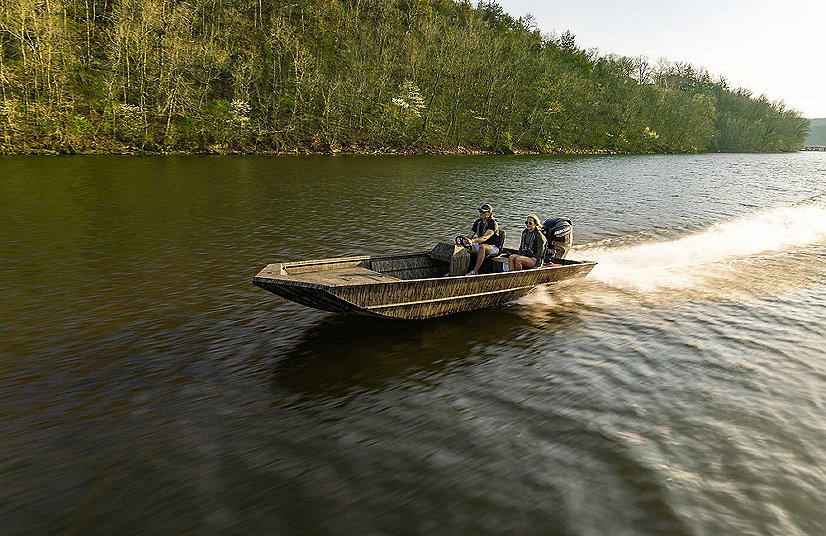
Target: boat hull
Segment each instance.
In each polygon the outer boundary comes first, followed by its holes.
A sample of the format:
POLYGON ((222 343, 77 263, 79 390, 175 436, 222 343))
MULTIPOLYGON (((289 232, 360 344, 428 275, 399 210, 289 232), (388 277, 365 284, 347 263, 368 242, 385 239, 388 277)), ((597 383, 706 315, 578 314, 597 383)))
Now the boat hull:
POLYGON ((433 277, 445 268, 425 253, 347 258, 271 264, 254 277, 253 283, 281 297, 306 306, 334 312, 346 312, 400 319, 424 319, 500 305, 524 296, 538 286, 585 276, 597 263, 557 259, 561 265, 528 270, 456 277, 433 277))

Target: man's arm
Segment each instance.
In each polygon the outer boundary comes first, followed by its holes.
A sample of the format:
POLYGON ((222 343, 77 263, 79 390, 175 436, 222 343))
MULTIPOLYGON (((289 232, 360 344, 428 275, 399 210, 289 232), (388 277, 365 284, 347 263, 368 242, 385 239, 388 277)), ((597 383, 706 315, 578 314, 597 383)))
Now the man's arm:
POLYGON ((474 242, 482 243, 489 239, 490 237, 494 235, 494 230, 490 229, 489 228, 481 237, 477 237, 472 240, 474 242))
POLYGON ((467 239, 472 239, 471 241, 477 237, 476 231, 475 231, 478 221, 479 220, 475 221, 467 235, 465 235, 467 239))

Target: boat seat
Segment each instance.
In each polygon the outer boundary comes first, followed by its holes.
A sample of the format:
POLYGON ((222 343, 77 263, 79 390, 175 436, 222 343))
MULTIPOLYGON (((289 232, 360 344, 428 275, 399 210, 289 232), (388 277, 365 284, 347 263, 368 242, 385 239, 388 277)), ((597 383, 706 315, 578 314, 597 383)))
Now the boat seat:
POLYGON ((499 248, 499 253, 493 254, 486 255, 486 259, 495 258, 503 252, 506 235, 506 231, 500 228, 499 235, 499 239, 497 244, 498 250, 499 248))
POLYGON ((509 260, 508 256, 502 255, 497 255, 491 259, 491 269, 493 273, 499 273, 504 272, 504 265, 508 264, 509 260))

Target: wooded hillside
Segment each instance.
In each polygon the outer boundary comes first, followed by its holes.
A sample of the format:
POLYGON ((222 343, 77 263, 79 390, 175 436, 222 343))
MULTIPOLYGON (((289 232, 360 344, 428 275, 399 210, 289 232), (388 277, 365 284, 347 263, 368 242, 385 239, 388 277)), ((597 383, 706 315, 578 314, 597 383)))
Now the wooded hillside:
POLYGON ((680 63, 650 63, 644 58, 606 57, 578 48, 573 35, 543 36, 530 19, 513 19, 494 3, 472 4, 450 0, 219 0, 0 0, 0 152, 271 151, 454 151, 459 147, 492 151, 609 152, 790 151, 802 146, 808 123, 796 112, 744 90, 732 90, 703 70, 680 63))

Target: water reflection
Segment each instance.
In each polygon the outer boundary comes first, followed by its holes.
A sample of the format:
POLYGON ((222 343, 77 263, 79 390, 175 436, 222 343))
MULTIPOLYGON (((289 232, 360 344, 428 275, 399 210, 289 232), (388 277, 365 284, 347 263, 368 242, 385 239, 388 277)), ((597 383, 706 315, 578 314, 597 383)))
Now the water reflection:
POLYGON ((457 367, 467 366, 474 363, 475 347, 496 344, 504 334, 519 330, 524 317, 511 308, 495 310, 477 311, 448 318, 438 318, 421 322, 405 322, 350 315, 330 315, 309 329, 293 348, 278 357, 273 369, 273 388, 309 396, 325 396, 378 390, 387 384, 402 383, 457 367), (479 329, 484 326, 495 326, 496 329, 479 329))
POLYGON ((576 330, 582 312, 580 308, 563 305, 551 307, 534 304, 515 304, 507 306, 416 322, 397 321, 352 315, 327 315, 319 323, 308 328, 302 337, 287 351, 274 357, 272 384, 274 389, 308 397, 339 396, 356 392, 369 392, 404 383, 422 381, 427 377, 448 374, 457 368, 471 366, 490 355, 492 348, 500 355, 517 357, 535 348, 536 342, 576 330))

